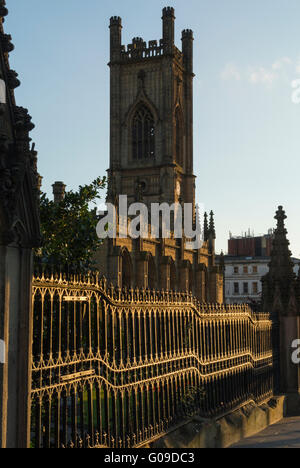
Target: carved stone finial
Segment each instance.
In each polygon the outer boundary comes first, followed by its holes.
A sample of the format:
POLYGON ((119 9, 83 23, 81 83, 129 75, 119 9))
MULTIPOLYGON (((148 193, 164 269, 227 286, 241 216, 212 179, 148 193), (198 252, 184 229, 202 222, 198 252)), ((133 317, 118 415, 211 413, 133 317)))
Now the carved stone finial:
POLYGON ((285 234, 287 233, 284 223, 287 218, 282 206, 279 206, 275 217, 273 218, 277 220, 277 231, 285 232, 285 234))
POLYGON ((28 132, 32 131, 35 127, 36 126, 32 123, 32 119, 28 112, 28 109, 21 107, 17 107, 16 105, 15 110, 15 125, 17 130, 20 131, 28 132))
POLYGON ((14 89, 20 86, 21 83, 20 82, 18 78, 18 73, 11 69, 8 72, 8 86, 10 89, 14 89))
POLYGON ((2 49, 4 53, 9 53, 13 51, 14 50, 14 46, 11 41, 12 39, 11 35, 7 34, 5 34, 1 32, 0 35, 0 40, 2 49))

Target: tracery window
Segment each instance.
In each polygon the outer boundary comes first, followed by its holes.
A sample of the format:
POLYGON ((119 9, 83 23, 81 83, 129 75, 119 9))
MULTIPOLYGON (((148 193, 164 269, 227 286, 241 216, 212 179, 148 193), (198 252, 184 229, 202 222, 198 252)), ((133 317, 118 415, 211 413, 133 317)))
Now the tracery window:
POLYGON ((135 114, 133 119, 132 128, 132 155, 134 160, 151 159, 155 158, 155 125, 153 116, 150 110, 144 105, 140 105, 135 114))

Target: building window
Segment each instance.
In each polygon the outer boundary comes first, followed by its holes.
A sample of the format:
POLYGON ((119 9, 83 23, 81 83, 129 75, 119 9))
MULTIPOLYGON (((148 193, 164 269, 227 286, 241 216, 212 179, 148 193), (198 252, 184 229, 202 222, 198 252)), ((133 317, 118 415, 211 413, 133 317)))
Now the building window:
POLYGON ((234 274, 238 274, 239 272, 239 267, 234 267, 234 274))
POLYGON ((244 266, 243 269, 244 274, 248 274, 248 266, 244 266))
POLYGON ((248 294, 249 290, 248 283, 243 283, 243 294, 248 294))
POLYGON ((258 283, 256 282, 254 283, 253 284, 253 294, 258 294, 258 283))
POLYGON ((234 294, 239 294, 239 283, 234 283, 234 294))
POLYGON ((253 266, 253 274, 257 274, 258 272, 258 267, 257 266, 253 266))
POLYGON ((155 127, 153 115, 150 111, 145 105, 141 105, 136 112, 133 119, 132 128, 132 153, 134 160, 151 159, 155 158, 155 127))

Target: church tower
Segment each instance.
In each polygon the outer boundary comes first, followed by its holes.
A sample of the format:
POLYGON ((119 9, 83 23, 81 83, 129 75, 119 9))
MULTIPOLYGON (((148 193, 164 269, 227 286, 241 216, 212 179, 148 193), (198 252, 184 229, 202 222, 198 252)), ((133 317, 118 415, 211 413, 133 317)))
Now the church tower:
POLYGON ((145 204, 164 202, 171 204, 175 202, 195 203, 195 178, 193 174, 193 33, 190 29, 182 32, 182 52, 174 44, 175 28, 175 13, 173 8, 167 6, 163 11, 163 37, 160 41, 152 40, 148 44, 141 38, 136 36, 127 47, 122 46, 122 22, 120 17, 112 17, 110 21, 111 50, 110 55, 111 92, 110 165, 109 177, 111 181, 108 198, 111 202, 116 195, 127 194, 130 202, 138 201, 142 197, 145 204))
MULTIPOLYGON (((110 23, 110 166, 108 171, 109 181, 107 201, 117 206, 120 195, 127 195, 129 204, 142 201, 149 209, 152 203, 167 204, 171 206, 175 203, 192 205, 194 226, 198 220, 195 204, 195 178, 193 170, 193 32, 187 29, 182 32, 182 46, 180 51, 175 45, 175 10, 167 6, 162 12, 162 38, 147 43, 140 37, 135 37, 127 47, 122 44, 122 21, 120 17, 111 17, 110 23)), ((192 291, 201 301, 223 302, 223 274, 215 264, 215 236, 213 214, 211 212, 210 225, 206 227, 202 249, 192 249, 185 238, 177 239, 173 231, 170 239, 160 238, 124 238, 121 234, 123 228, 119 223, 117 238, 106 239, 97 256, 98 268, 118 287, 134 287, 183 291, 192 291)))

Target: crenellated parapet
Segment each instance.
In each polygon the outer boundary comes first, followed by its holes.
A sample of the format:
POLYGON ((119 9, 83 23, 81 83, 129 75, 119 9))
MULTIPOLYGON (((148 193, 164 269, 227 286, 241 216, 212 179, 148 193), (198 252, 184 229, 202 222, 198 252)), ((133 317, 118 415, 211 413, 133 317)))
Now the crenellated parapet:
POLYGON ((163 55, 163 40, 158 41, 154 40, 148 42, 148 44, 141 39, 139 40, 133 39, 132 43, 126 46, 122 46, 121 51, 121 60, 123 61, 134 60, 138 60, 155 57, 159 57, 163 55))
MULTIPOLYGON (((152 40, 147 43, 140 38, 135 38, 132 43, 125 46, 121 46, 121 60, 122 62, 131 60, 136 61, 157 57, 161 57, 165 55, 165 51, 164 40, 162 39, 158 41, 156 40, 152 40)), ((182 65, 183 63, 183 55, 181 51, 174 45, 173 45, 170 53, 177 62, 182 65)))

